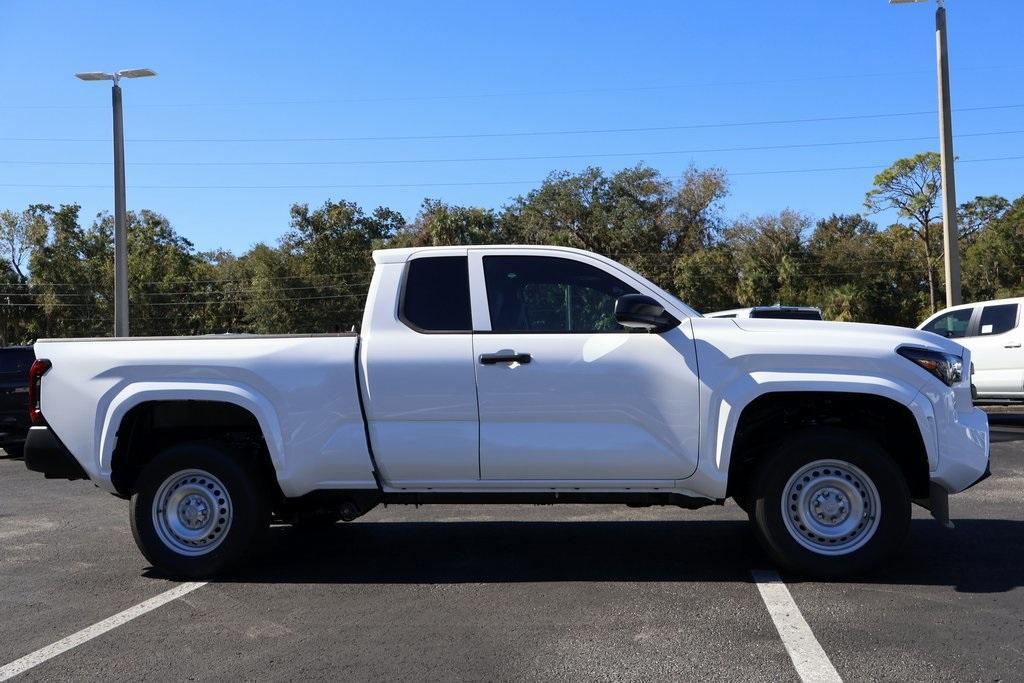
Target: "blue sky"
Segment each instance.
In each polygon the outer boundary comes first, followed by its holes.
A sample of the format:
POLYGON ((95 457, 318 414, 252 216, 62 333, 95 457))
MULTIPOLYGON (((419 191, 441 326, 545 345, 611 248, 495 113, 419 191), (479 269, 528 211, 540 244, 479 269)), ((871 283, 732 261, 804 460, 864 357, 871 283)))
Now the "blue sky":
MULTIPOLYGON (((341 199, 396 208, 412 219, 423 197, 497 208, 553 171, 599 165, 611 171, 643 161, 674 177, 690 163, 721 166, 731 173, 730 217, 793 208, 818 216, 859 210, 875 171, 898 157, 938 146, 935 114, 710 127, 706 124, 740 124, 933 111, 936 107, 933 3, 890 7, 885 0, 657 2, 481 2, 101 3, 2 0, 0 9, 0 208, 20 209, 31 203, 80 203, 85 218, 112 209, 109 87, 72 78, 77 71, 151 67, 159 77, 125 83, 128 207, 158 210, 201 249, 223 247, 240 252, 259 241, 274 243, 287 227, 290 204, 341 199), (505 136, 493 134, 611 130, 619 132, 505 136), (860 166, 871 168, 793 173, 763 172, 860 166), (783 149, 721 151, 725 148, 785 146, 783 149), (869 144, 792 147, 878 140, 869 144)), ((995 192, 1013 198, 1023 193, 1024 160, 968 161, 1024 155, 1024 106, 1024 76, 1024 58, 1019 51, 1024 4, 1013 0, 948 0, 956 145, 959 200, 995 192)))

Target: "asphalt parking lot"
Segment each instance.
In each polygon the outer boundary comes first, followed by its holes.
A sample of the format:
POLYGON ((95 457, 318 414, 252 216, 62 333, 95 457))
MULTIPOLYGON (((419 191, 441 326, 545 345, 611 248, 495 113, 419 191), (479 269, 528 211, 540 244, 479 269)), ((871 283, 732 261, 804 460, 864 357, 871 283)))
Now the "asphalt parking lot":
MULTIPOLYGON (((334 679, 759 680, 797 680, 798 673, 750 571, 772 568, 755 544, 741 510, 730 504, 696 511, 595 506, 389 507, 323 533, 303 535, 285 526, 273 528, 267 544, 244 572, 228 581, 211 582, 23 672, 20 679, 334 679)), ((956 529, 944 530, 918 509, 907 544, 886 570, 850 582, 824 583, 782 574, 792 598, 830 663, 843 679, 1012 680, 1024 678, 1024 415, 993 415, 992 478, 950 501, 956 529)), ((177 586, 150 570, 131 540, 125 503, 97 490, 87 482, 49 481, 25 470, 23 462, 0 457, 0 667, 177 586)))

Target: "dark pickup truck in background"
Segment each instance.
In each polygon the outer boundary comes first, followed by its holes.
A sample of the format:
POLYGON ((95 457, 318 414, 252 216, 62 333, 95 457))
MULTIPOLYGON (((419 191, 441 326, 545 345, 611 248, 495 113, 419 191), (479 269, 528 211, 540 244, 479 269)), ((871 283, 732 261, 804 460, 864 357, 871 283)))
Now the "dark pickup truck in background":
POLYGON ((0 447, 8 455, 20 457, 29 426, 27 394, 28 388, 28 372, 35 358, 33 348, 29 346, 0 347, 0 447))

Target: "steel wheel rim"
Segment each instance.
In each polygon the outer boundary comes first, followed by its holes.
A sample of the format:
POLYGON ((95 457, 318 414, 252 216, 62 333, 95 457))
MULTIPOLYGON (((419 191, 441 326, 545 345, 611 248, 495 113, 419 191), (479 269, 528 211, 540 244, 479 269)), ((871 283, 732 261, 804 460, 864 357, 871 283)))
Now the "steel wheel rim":
POLYGON ((178 554, 189 556, 198 556, 210 553, 221 544, 230 529, 233 516, 232 504, 227 489, 220 480, 208 472, 200 469, 189 469, 172 474, 161 484, 153 501, 152 513, 154 529, 163 544, 178 554))
POLYGON ((877 489, 870 477, 857 467, 845 461, 823 459, 812 462, 795 472, 785 486, 781 503, 783 519, 790 534, 801 546, 818 554, 829 555, 845 555, 862 547, 876 534, 881 516, 880 497, 877 489))

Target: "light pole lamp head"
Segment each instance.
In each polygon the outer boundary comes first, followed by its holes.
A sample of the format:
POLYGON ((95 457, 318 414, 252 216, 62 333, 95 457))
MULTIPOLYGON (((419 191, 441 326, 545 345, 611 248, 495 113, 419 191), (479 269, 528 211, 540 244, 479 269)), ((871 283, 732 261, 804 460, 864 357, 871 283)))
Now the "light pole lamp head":
POLYGON ((102 72, 84 72, 82 73, 76 73, 75 76, 79 79, 85 81, 115 80, 115 78, 113 74, 102 72))
POLYGON ((141 69, 133 69, 121 70, 114 73, 98 72, 86 72, 74 74, 79 79, 85 81, 95 81, 110 80, 117 84, 121 78, 138 78, 156 76, 156 72, 150 69, 143 68, 141 69))
POLYGON ((130 78, 152 77, 157 75, 156 71, 146 68, 139 69, 131 69, 118 71, 115 75, 119 77, 130 78))

